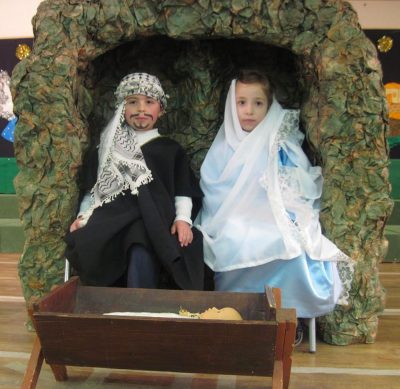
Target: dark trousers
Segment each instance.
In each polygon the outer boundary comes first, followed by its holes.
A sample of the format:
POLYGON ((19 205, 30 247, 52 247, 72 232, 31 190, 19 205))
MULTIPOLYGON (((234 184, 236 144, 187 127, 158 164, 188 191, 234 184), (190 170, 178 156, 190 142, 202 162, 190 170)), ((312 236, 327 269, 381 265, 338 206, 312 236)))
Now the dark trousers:
POLYGON ((155 257, 154 254, 141 245, 133 245, 129 251, 129 260, 127 274, 127 287, 134 288, 158 288, 160 279, 161 266, 155 257))

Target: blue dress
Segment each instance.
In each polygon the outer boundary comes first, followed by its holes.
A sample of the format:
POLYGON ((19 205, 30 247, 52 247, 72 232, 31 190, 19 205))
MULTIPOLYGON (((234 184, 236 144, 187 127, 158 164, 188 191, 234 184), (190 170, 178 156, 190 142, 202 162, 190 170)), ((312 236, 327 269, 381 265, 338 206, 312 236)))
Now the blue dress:
POLYGON ((215 290, 226 291, 264 292, 265 285, 280 288, 283 296, 282 303, 284 307, 297 309, 297 317, 308 318, 320 316, 332 311, 337 303, 345 304, 348 290, 349 278, 344 269, 352 260, 323 234, 319 218, 319 203, 322 193, 323 179, 321 166, 312 166, 301 147, 304 136, 299 130, 299 111, 283 109, 274 98, 266 115, 251 132, 246 132, 241 128, 236 108, 236 87, 233 79, 225 104, 224 120, 202 164, 200 185, 204 194, 202 209, 194 224, 203 232, 204 260, 215 273, 215 290))
MULTIPOLYGON (((281 288, 282 296, 282 307, 287 308, 295 308, 298 317, 305 318, 317 317, 331 312, 342 290, 341 282, 339 277, 336 263, 328 261, 317 261, 311 259, 304 253, 298 257, 288 260, 276 260, 257 266, 215 273, 214 281, 216 290, 223 291, 248 292, 264 292, 265 285, 281 288)), ((279 155, 280 164, 284 166, 294 166, 290 161, 286 153, 280 150, 279 155)), ((295 217, 290 215, 292 219, 295 217)))
POLYGON ((250 292, 264 292, 265 285, 281 288, 282 296, 282 306, 285 308, 295 308, 297 316, 303 318, 308 318, 317 317, 329 313, 334 309, 337 298, 334 292, 337 288, 333 286, 337 282, 340 289, 340 281, 337 275, 336 264, 328 261, 317 261, 309 259, 307 255, 304 254, 296 258, 289 260, 275 260, 259 266, 234 270, 223 272, 216 272, 214 277, 215 289, 221 291, 250 292))

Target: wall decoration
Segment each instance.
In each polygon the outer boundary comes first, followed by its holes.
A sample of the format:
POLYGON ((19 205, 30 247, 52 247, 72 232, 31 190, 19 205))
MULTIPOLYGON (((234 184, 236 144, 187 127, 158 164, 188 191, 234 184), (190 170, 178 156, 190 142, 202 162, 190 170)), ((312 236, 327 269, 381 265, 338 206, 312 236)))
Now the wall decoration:
POLYGON ((21 60, 28 57, 30 55, 31 51, 30 47, 26 44, 20 44, 17 46, 16 53, 16 57, 20 60, 21 60))
MULTIPOLYGON (((389 111, 390 135, 388 139, 389 146, 391 150, 391 157, 394 159, 399 159, 400 139, 400 83, 392 82, 390 83, 386 83, 385 86, 386 95, 388 103, 389 111)), ((392 183, 393 187, 397 185, 398 187, 398 183, 392 183)))
POLYGON ((377 47, 380 52, 385 53, 391 50, 393 46, 393 39, 389 36, 387 36, 385 35, 378 39, 377 43, 377 47))
MULTIPOLYGON (((33 38, 19 38, 17 39, 0 39, 0 50, 1 54, 0 59, 0 69, 8 73, 9 76, 12 77, 12 73, 16 64, 20 62, 16 55, 17 47, 20 45, 26 45, 30 49, 33 44, 33 38)), ((7 159, 14 158, 14 146, 11 140, 11 134, 13 134, 13 130, 14 124, 0 115, 0 159, 7 159)))
POLYGON ((14 142, 14 131, 17 120, 16 116, 14 115, 12 97, 10 89, 10 77, 6 71, 0 70, 0 116, 8 121, 6 126, 1 133, 2 137, 10 142, 14 142))
POLYGON ((395 82, 400 83, 400 29, 394 30, 382 30, 373 29, 369 30, 364 30, 365 35, 368 37, 377 49, 378 58, 381 64, 383 72, 383 83, 395 82), (390 49, 387 48, 391 45, 390 49))
POLYGON ((381 64, 383 72, 383 76, 382 80, 385 86, 389 109, 389 124, 390 130, 388 134, 388 141, 390 148, 390 159, 400 159, 400 111, 398 97, 398 90, 396 84, 400 86, 400 29, 395 30, 363 30, 367 36, 374 44, 377 50, 378 58, 381 64))

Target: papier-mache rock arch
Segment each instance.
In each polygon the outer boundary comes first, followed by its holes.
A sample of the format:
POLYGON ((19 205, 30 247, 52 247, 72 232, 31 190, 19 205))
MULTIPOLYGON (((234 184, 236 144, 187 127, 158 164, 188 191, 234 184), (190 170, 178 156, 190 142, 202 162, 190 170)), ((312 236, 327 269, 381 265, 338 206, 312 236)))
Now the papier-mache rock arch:
POLYGON ((121 78, 131 71, 145 71, 158 75, 169 96, 169 113, 162 124, 165 131, 182 143, 192 158, 194 167, 198 169, 219 126, 228 81, 237 67, 258 64, 268 71, 277 85, 279 98, 284 104, 301 108, 301 118, 312 160, 322 166, 325 179, 322 202, 321 221, 326 235, 357 262, 349 307, 339 308, 319 320, 321 333, 325 341, 336 344, 373 342, 376 335, 379 312, 383 310, 385 296, 378 277, 377 265, 383 259, 387 246, 383 229, 392 207, 388 177, 387 114, 380 67, 374 47, 361 30, 356 14, 348 3, 334 0, 231 0, 167 0, 163 1, 149 0, 48 0, 41 3, 33 20, 34 42, 31 56, 18 64, 12 76, 15 110, 19 118, 15 136, 15 152, 20 171, 15 182, 26 240, 19 267, 19 272, 26 300, 44 294, 55 284, 62 282, 64 269, 64 248, 63 237, 76 213, 78 198, 77 179, 85 152, 112 113, 114 101, 113 91, 121 78))

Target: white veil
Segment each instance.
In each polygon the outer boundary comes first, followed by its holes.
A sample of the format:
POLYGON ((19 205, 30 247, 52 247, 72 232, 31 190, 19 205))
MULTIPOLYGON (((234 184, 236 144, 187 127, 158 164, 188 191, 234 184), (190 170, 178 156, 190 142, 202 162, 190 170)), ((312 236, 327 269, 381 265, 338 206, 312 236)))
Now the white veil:
POLYGON ((204 193, 203 208, 194 224, 203 232, 205 262, 215 271, 226 271, 260 265, 278 259, 293 259, 305 251, 312 260, 350 261, 350 259, 322 234, 319 219, 319 200, 322 190, 322 177, 320 168, 311 166, 300 145, 304 135, 298 130, 298 111, 283 109, 275 98, 266 116, 253 131, 249 133, 242 130, 236 110, 235 91, 236 80, 233 80, 228 93, 225 109, 224 121, 201 167, 201 187, 204 193), (282 149, 292 163, 286 166, 279 162, 279 153, 282 149))

